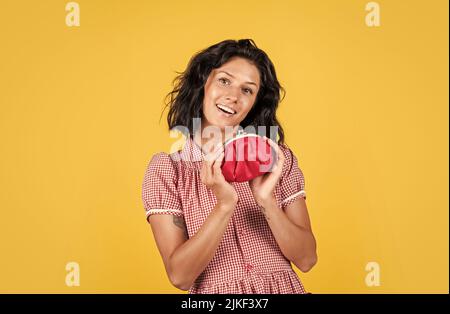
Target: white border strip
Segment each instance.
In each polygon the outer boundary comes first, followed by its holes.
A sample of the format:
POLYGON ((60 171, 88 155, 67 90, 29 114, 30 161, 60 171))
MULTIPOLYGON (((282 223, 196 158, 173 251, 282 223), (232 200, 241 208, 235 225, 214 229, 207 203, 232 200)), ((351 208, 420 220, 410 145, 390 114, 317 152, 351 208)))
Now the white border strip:
POLYGON ((173 213, 177 213, 183 215, 183 211, 182 210, 172 209, 151 209, 147 211, 146 214, 147 217, 152 214, 158 214, 173 213))
POLYGON ((306 197, 306 193, 305 190, 302 190, 290 196, 281 202, 281 204, 282 204, 289 201, 290 200, 300 195, 304 197, 306 197))

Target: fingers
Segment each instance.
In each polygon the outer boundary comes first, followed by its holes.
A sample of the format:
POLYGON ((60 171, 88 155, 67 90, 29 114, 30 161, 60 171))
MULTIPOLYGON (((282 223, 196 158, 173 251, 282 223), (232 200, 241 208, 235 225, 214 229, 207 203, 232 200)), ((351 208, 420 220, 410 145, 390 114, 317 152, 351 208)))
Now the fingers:
POLYGON ((216 146, 212 146, 210 149, 210 150, 205 156, 204 160, 211 165, 212 165, 217 158, 219 154, 223 151, 223 147, 222 143, 218 143, 216 146))
POLYGON ((282 166, 285 160, 285 156, 283 152, 280 147, 281 146, 277 146, 277 155, 278 159, 277 161, 277 165, 281 165, 282 166))
POLYGON ((281 172, 285 159, 284 153, 283 152, 279 146, 277 146, 277 161, 273 170, 274 171, 281 172))
POLYGON ((263 136, 268 142, 275 150, 276 151, 278 150, 276 149, 280 146, 278 144, 273 141, 269 138, 265 136, 263 136))
POLYGON ((239 129, 240 125, 237 125, 232 128, 231 133, 230 133, 227 128, 226 130, 225 137, 224 142, 225 142, 230 139, 236 136, 237 133, 239 129))
POLYGON ((214 180, 215 174, 218 172, 213 170, 218 167, 221 175, 220 167, 224 156, 224 149, 222 143, 219 144, 212 148, 210 152, 205 155, 201 171, 201 177, 204 182, 210 183, 214 180))
POLYGON ((223 176, 221 168, 222 162, 224 158, 224 153, 223 148, 215 161, 212 168, 213 168, 213 176, 217 179, 222 179, 223 176))
POLYGON ((279 145, 269 138, 265 136, 264 137, 274 149, 276 151, 277 155, 277 160, 273 168, 272 167, 272 172, 281 171, 285 160, 285 158, 284 154, 279 145))

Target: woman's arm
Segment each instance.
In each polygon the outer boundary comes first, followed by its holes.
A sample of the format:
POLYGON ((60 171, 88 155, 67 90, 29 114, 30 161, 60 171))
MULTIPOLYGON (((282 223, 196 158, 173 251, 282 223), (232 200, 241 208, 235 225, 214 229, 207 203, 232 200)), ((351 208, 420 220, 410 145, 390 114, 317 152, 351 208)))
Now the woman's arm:
POLYGON ((233 186, 227 182, 223 176, 220 167, 224 157, 224 151, 223 146, 221 143, 215 148, 212 146, 202 163, 202 167, 200 173, 201 182, 213 191, 217 201, 216 205, 195 235, 188 239, 185 224, 182 218, 171 218, 164 215, 154 215, 149 217, 156 242, 163 259, 168 276, 173 285, 182 290, 188 290, 195 280, 201 274, 213 257, 220 243, 229 221, 236 207, 238 200, 238 196, 233 186))
POLYGON ((268 138, 269 143, 277 150, 278 159, 272 171, 262 176, 256 178, 250 181, 250 187, 257 203, 263 212, 275 238, 281 250, 285 257, 294 263, 301 271, 306 272, 310 270, 317 262, 316 243, 311 227, 306 205, 305 200, 300 197, 286 207, 285 211, 279 208, 274 194, 275 186, 279 181, 282 174, 284 163, 286 158, 278 145, 268 138))
POLYGON ((228 224, 229 220, 235 210, 235 205, 223 205, 218 203, 195 235, 188 240, 184 219, 180 217, 168 215, 153 215, 148 218, 151 225, 155 240, 163 260, 169 279, 174 286, 182 290, 188 290, 197 278, 204 270, 213 257, 219 245, 228 224))
POLYGON ((263 212, 275 238, 284 256, 291 261, 303 272, 307 272, 317 263, 316 242, 312 231, 309 217, 305 201, 301 196, 286 207, 285 211, 279 208, 274 197, 268 201, 259 205, 263 212))

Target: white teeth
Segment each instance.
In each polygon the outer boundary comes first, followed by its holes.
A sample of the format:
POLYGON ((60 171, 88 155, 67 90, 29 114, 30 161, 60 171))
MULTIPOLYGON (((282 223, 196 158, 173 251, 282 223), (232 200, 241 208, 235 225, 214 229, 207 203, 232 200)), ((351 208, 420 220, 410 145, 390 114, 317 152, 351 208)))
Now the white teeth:
POLYGON ((236 112, 230 108, 226 106, 219 104, 217 104, 218 107, 223 110, 231 114, 235 114, 236 112))

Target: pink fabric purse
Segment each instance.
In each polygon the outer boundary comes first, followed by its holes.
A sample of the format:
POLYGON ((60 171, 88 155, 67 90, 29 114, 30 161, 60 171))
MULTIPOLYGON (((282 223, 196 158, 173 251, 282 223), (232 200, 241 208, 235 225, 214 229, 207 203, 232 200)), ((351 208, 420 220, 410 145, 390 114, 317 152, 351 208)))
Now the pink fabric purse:
POLYGON ((256 134, 248 133, 241 131, 234 137, 224 143, 224 159, 221 166, 222 172, 225 178, 229 182, 245 182, 271 171, 277 160, 277 155, 275 149, 270 145, 268 140, 265 138, 256 134))

